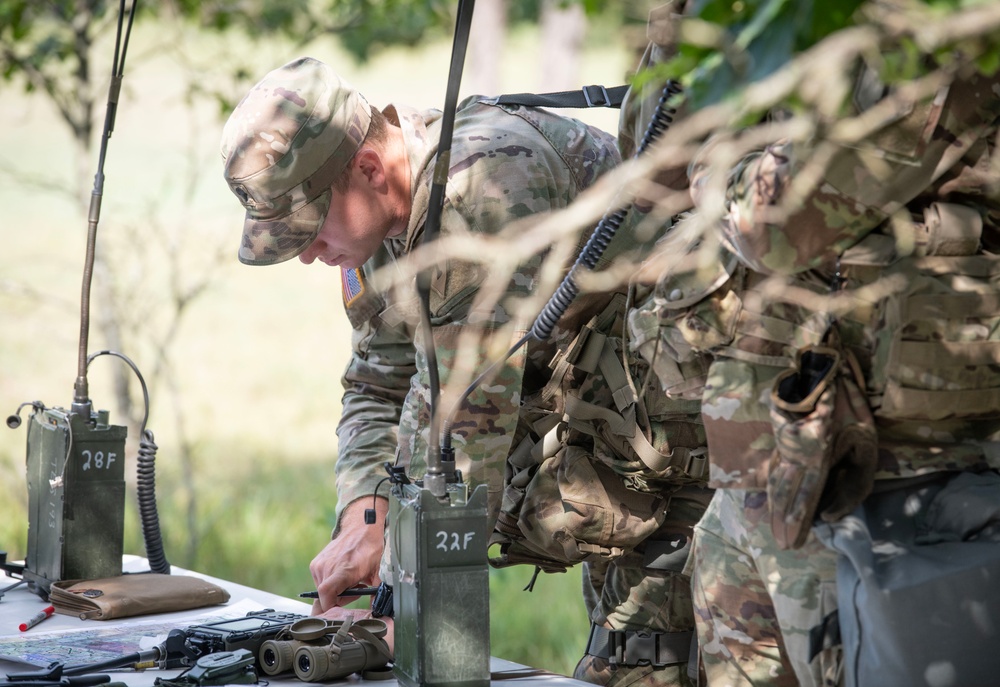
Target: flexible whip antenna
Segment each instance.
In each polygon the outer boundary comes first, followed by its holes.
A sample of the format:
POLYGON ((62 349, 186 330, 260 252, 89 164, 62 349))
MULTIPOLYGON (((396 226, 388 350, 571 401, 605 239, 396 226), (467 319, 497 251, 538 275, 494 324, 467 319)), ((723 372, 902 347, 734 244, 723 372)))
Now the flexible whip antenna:
POLYGON ((78 372, 74 387, 73 413, 89 417, 91 409, 87 376, 90 309, 90 296, 96 245, 96 239, 104 182, 104 164, 109 140, 113 131, 120 91, 128 42, 135 15, 137 0, 133 0, 129 13, 128 24, 123 37, 123 28, 125 9, 125 0, 120 0, 115 47, 106 113, 97 167, 88 215, 88 236, 81 294, 80 335, 78 353, 78 372))
MULTIPOLYGON (((422 243, 428 245, 438 236, 450 163, 451 145, 459 91, 475 0, 460 0, 458 10, 444 107, 441 120, 441 132, 430 192, 428 213, 422 243)), ((446 493, 445 475, 442 466, 439 407, 438 402, 440 387, 432 326, 430 320, 430 270, 424 270, 417 275, 417 289, 422 304, 421 313, 421 326, 425 343, 425 352, 429 372, 430 422, 427 462, 424 484, 438 498, 444 497, 446 493)))

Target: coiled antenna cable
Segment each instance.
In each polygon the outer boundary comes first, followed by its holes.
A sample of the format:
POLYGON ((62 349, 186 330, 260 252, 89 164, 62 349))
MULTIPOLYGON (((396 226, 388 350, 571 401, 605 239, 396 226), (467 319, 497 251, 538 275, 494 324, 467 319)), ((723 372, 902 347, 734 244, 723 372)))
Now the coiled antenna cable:
MULTIPOLYGON (((569 271, 560 285, 536 319, 529 333, 529 337, 539 341, 548 340, 557 322, 564 314, 580 291, 575 279, 582 269, 593 270, 615 235, 631 208, 630 205, 606 214, 600 221, 573 266, 569 271)), ((662 92, 651 120, 646 129, 636 152, 637 157, 643 153, 651 143, 661 135, 672 121, 676 111, 667 107, 667 102, 675 95, 681 92, 679 85, 669 80, 662 92)))

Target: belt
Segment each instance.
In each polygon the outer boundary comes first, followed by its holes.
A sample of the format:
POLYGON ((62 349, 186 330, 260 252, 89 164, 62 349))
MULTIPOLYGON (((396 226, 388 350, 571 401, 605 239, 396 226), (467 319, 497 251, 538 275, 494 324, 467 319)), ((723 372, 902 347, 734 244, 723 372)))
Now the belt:
POLYGON ((587 650, 587 654, 608 660, 612 667, 619 665, 629 667, 633 666, 650 665, 657 668, 688 662, 694 635, 694 631, 665 632, 646 630, 612 630, 592 624, 587 650))

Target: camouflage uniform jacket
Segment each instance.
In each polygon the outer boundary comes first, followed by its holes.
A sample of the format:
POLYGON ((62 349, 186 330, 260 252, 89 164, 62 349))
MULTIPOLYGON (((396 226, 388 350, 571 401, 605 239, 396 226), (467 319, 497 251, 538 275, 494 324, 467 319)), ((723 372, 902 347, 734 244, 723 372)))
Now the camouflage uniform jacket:
POLYGON ((964 75, 856 148, 844 148, 828 167, 822 183, 780 224, 768 220, 768 208, 779 204, 808 151, 779 143, 747 159, 730 177, 724 240, 740 263, 729 282, 700 307, 716 358, 709 372, 702 406, 711 454, 710 484, 716 487, 764 488, 774 444, 766 401, 776 374, 788 367, 799 347, 821 343, 835 317, 825 307, 792 299, 755 297, 755 291, 769 278, 782 294, 793 288, 822 297, 830 295, 833 275, 843 280, 839 297, 849 305, 837 311, 836 324, 842 346, 857 358, 878 432, 877 478, 886 479, 936 471, 1000 467, 1000 372, 1000 256, 1000 181, 994 161, 1000 98, 1000 76, 964 75), (889 217, 901 215, 912 218, 908 233, 893 235, 889 217))
MULTIPOLYGON (((336 468, 339 511, 358 497, 370 496, 385 473, 381 466, 395 456, 415 477, 424 473, 428 428, 428 367, 416 325, 416 297, 399 297, 400 289, 382 293, 373 288, 372 275, 380 268, 393 265, 422 241, 429 191, 440 133, 439 114, 390 105, 385 114, 400 124, 410 162, 413 203, 407 233, 389 241, 359 270, 343 270, 345 307, 353 327, 352 356, 344 377, 343 414, 338 427, 339 455, 336 468)), ((493 236, 512 223, 528 216, 562 208, 620 160, 613 137, 580 122, 531 108, 501 107, 469 98, 460 104, 456 115, 440 237, 471 235, 477 239, 493 236)), ((457 465, 473 484, 488 483, 494 508, 503 482, 504 462, 513 441, 523 396, 544 384, 555 346, 569 338, 573 321, 586 320, 606 303, 609 296, 581 300, 578 316, 561 322, 550 342, 531 342, 508 360, 496 374, 473 392, 454 418, 452 439, 457 465)), ((471 348, 459 340, 471 332, 484 338, 501 331, 504 340, 492 348, 507 351, 526 331, 534 315, 515 314, 520 301, 534 291, 542 256, 531 257, 514 272, 497 302, 483 307, 474 302, 481 286, 491 275, 490 257, 480 260, 454 260, 435 269, 431 287, 431 319, 442 389, 458 364, 474 366, 473 378, 488 365, 485 338, 471 348)))

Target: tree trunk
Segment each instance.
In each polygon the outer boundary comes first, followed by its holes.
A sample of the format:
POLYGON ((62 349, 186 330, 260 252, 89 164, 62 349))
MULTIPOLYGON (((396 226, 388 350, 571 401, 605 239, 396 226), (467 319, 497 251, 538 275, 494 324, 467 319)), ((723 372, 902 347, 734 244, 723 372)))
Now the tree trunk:
POLYGON ((469 62, 470 68, 468 87, 464 92, 482 95, 500 95, 502 86, 500 69, 507 33, 507 0, 479 0, 475 5, 469 39, 469 62))
POLYGON ((541 81, 539 87, 541 91, 554 91, 569 90, 587 85, 580 82, 581 77, 579 67, 587 26, 587 19, 582 5, 578 2, 563 3, 558 0, 542 0, 540 49, 541 81))

